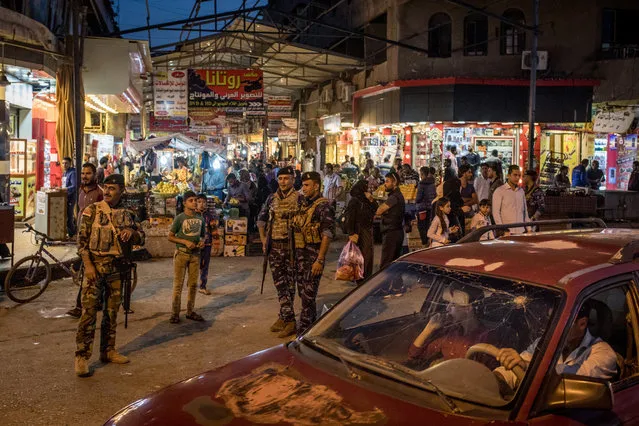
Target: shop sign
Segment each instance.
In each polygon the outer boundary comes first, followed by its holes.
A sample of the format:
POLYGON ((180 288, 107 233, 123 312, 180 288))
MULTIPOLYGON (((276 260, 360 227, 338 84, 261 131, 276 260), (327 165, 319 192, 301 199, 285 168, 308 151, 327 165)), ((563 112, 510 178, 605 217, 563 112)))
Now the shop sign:
POLYGON ((33 103, 33 86, 29 84, 25 83, 13 83, 5 87, 5 98, 12 106, 22 108, 28 109, 32 109, 33 103))
POLYGON ((14 212, 15 216, 22 217, 24 216, 23 206, 24 204, 23 202, 25 194, 25 189, 24 185, 25 181, 24 178, 10 178, 10 205, 14 206, 14 212))
POLYGON ((623 133, 627 132, 635 117, 635 112, 629 108, 628 109, 612 111, 599 111, 594 118, 594 126, 593 130, 598 133, 623 133))
POLYGON ((339 144, 342 145, 352 145, 353 143, 353 136, 352 132, 348 131, 344 132, 342 132, 341 136, 340 134, 339 144))
POLYGON ((199 108, 204 107, 225 109, 230 108, 263 109, 263 74, 261 70, 195 70, 189 69, 188 74, 189 95, 188 104, 189 108, 194 107, 199 108))
POLYGON ((292 129, 297 129, 297 119, 293 118, 281 118, 282 122, 284 125, 285 126, 292 129))
POLYGON ((191 131, 196 132, 201 131, 222 133, 226 122, 224 114, 220 110, 209 108, 189 108, 189 120, 190 124, 189 126, 191 131))
POLYGON ((289 96, 269 96, 267 109, 269 118, 291 117, 292 113, 293 105, 292 98, 289 96))
POLYGON ((154 91, 154 112, 156 119, 186 119, 188 112, 188 101, 187 70, 173 70, 175 71, 161 72, 157 73, 154 77, 153 89, 154 91))
POLYGON ((151 114, 150 119, 150 128, 151 132, 180 132, 184 131, 188 129, 188 123, 186 117, 181 119, 176 119, 172 118, 162 119, 157 118, 154 114, 151 114))
POLYGON ((285 127, 282 127, 278 132, 278 137, 279 141, 284 142, 296 142, 297 140, 297 130, 285 127))

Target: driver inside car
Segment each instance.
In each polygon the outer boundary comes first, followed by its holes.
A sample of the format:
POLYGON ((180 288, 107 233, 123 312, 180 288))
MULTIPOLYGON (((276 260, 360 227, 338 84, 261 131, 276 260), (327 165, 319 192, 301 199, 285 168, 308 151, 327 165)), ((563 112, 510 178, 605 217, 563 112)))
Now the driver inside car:
POLYGON ((428 368, 438 362, 456 358, 464 358, 468 348, 477 343, 486 341, 488 331, 478 320, 475 313, 476 301, 484 295, 480 291, 468 288, 464 291, 446 288, 442 296, 443 301, 448 302, 445 314, 438 313, 433 315, 423 330, 410 346, 408 353, 409 360, 407 364, 413 368, 420 367, 428 368))
MULTIPOLYGON (((579 311, 575 320, 568 333, 567 339, 555 369, 558 374, 573 374, 595 378, 611 379, 617 372, 616 355, 611 346, 599 337, 595 337, 588 331, 588 323, 592 307, 587 300, 579 311)), ((519 365, 526 372, 539 340, 537 338, 524 352, 520 353, 511 348, 500 349, 497 358, 501 365, 493 371, 500 380, 503 395, 511 394, 518 384, 518 380, 512 369, 519 365), (504 383, 511 389, 503 389, 504 383)))

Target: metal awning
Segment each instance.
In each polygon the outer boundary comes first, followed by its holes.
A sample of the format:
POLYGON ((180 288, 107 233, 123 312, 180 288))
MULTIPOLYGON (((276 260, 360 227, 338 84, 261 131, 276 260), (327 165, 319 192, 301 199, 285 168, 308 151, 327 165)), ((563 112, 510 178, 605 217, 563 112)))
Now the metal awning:
POLYGON ((155 149, 172 148, 184 151, 191 149, 194 149, 199 151, 203 150, 204 146, 203 144, 189 137, 179 133, 176 133, 171 135, 130 142, 128 147, 139 153, 151 148, 155 149))
POLYGON ((223 33, 188 41, 176 51, 153 58, 154 69, 215 68, 254 68, 263 70, 265 92, 274 95, 287 95, 294 91, 314 86, 335 77, 341 72, 361 68, 363 64, 361 60, 330 51, 287 41, 287 34, 283 34, 279 29, 262 21, 240 17, 235 19, 225 28, 223 33))

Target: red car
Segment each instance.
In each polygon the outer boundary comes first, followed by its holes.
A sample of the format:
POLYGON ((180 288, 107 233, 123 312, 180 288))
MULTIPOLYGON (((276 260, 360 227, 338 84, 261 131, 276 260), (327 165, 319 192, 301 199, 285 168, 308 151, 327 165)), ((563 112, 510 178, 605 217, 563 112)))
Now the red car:
POLYGON ((224 424, 379 425, 584 424, 639 424, 639 301, 638 280, 639 230, 599 228, 533 233, 454 245, 412 253, 401 258, 349 294, 320 319, 303 337, 287 344, 271 348, 168 387, 125 407, 106 423, 114 425, 220 425, 224 424), (515 366, 496 359, 507 353, 516 360, 515 366))

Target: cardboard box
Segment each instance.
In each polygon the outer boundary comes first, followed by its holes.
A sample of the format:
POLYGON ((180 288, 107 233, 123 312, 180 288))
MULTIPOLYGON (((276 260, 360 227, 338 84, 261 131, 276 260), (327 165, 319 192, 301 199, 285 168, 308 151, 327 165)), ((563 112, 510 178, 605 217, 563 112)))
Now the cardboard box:
POLYGON ((237 246, 225 245, 224 248, 224 257, 244 257, 245 255, 245 246, 237 246))
POLYGON ((245 246, 247 243, 247 236, 245 235, 226 235, 225 238, 225 244, 228 245, 232 245, 245 246))
POLYGON ((233 219, 230 218, 226 220, 225 233, 228 234, 247 234, 248 225, 248 221, 246 217, 237 218, 233 219))

